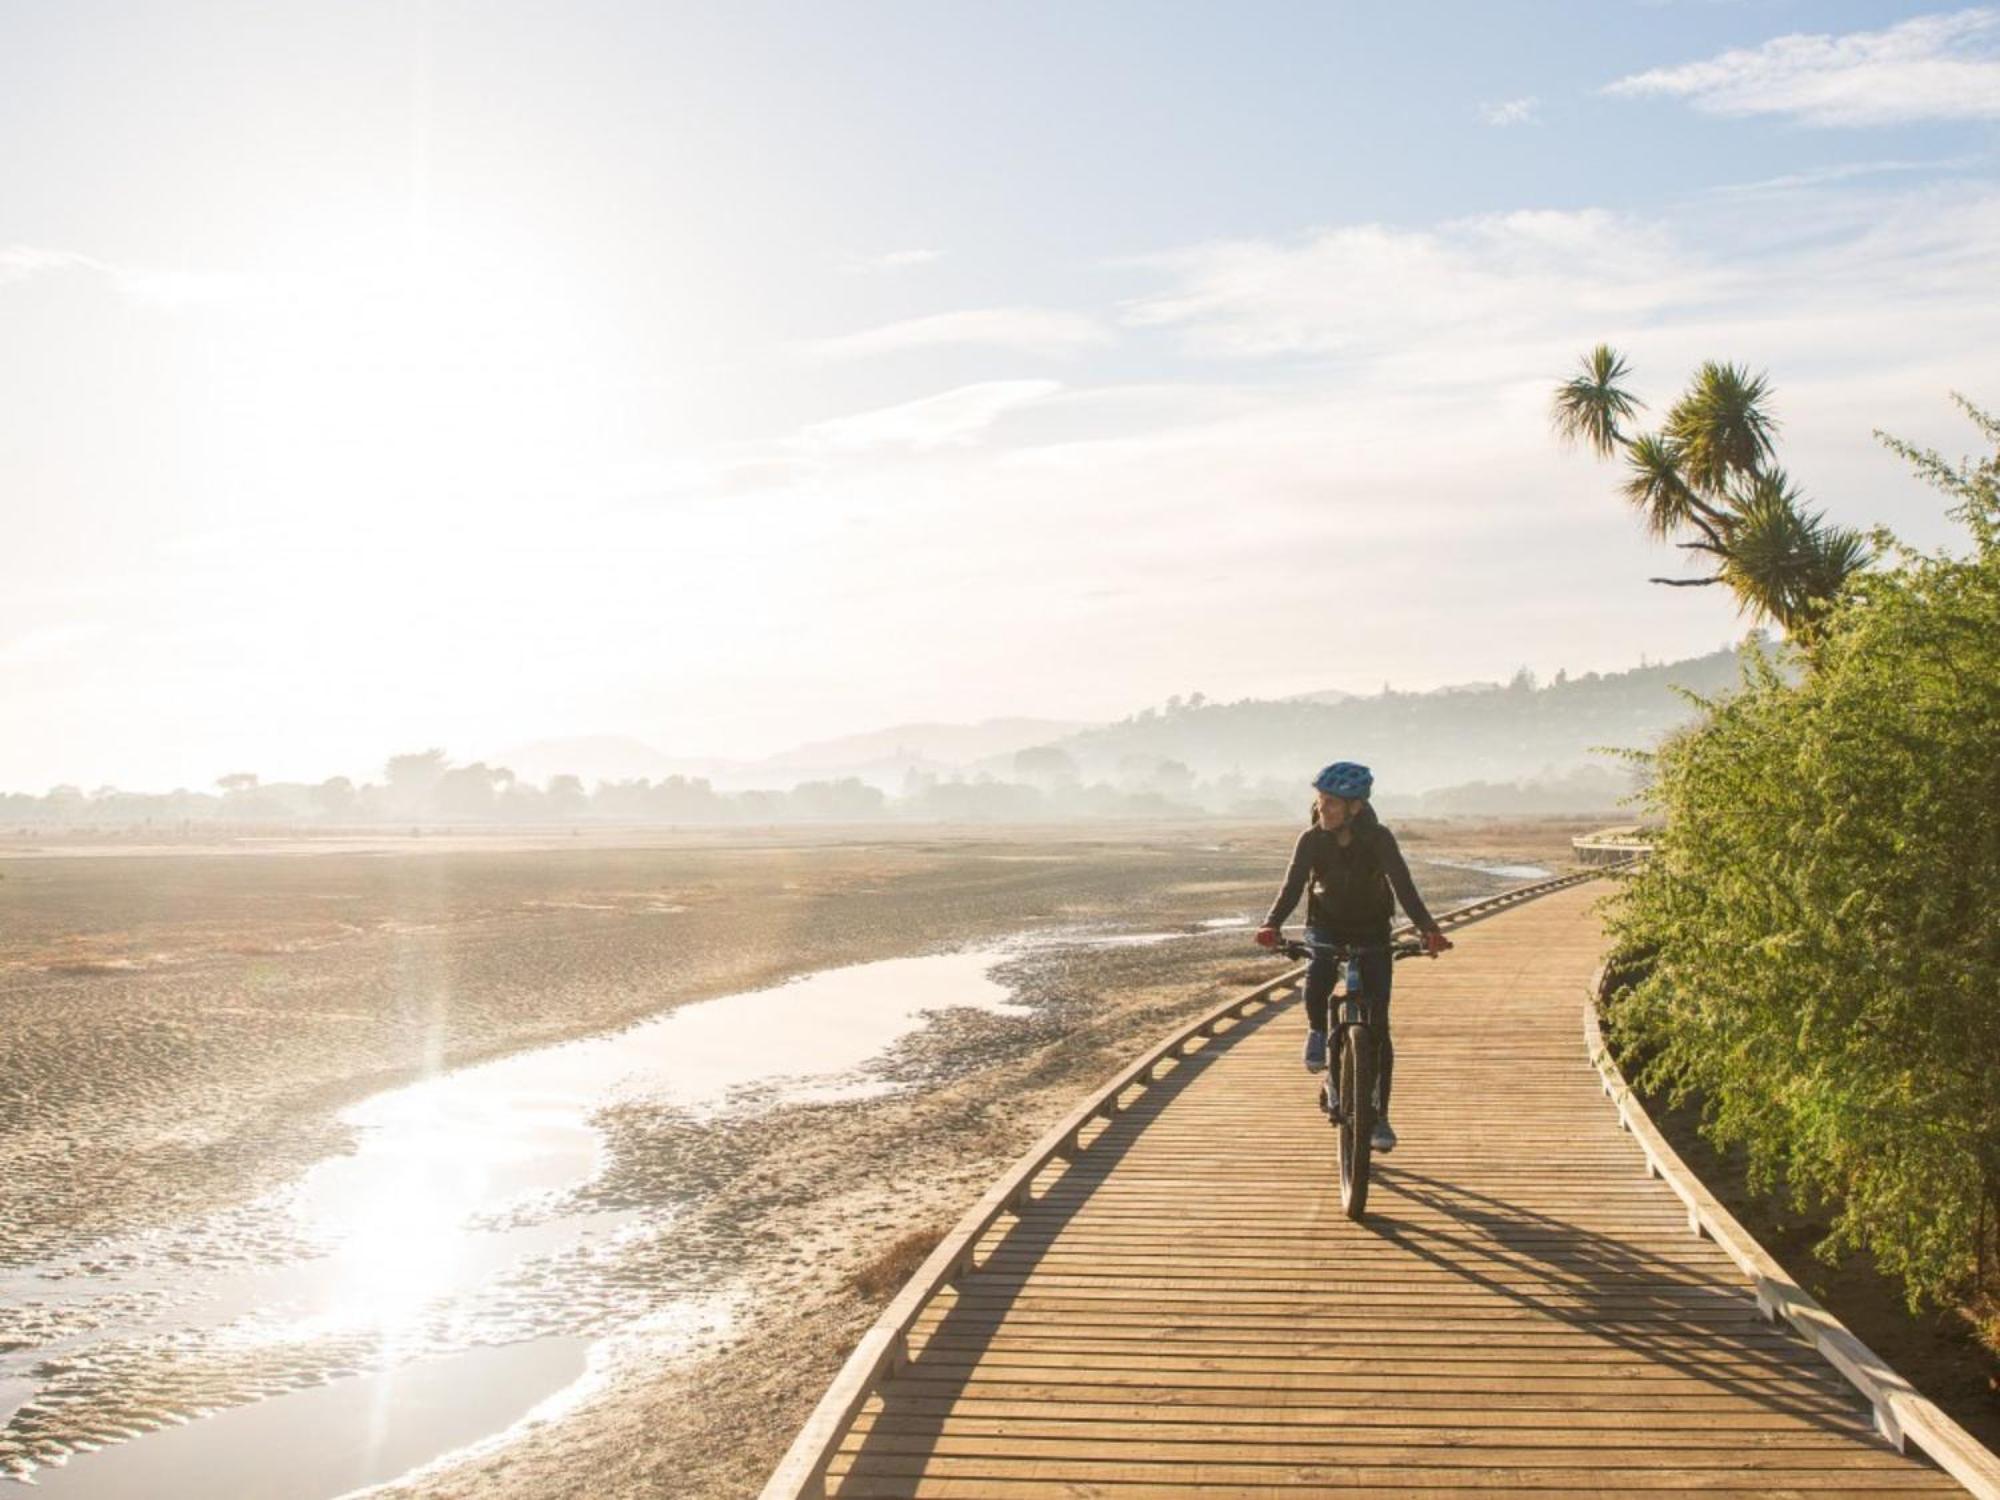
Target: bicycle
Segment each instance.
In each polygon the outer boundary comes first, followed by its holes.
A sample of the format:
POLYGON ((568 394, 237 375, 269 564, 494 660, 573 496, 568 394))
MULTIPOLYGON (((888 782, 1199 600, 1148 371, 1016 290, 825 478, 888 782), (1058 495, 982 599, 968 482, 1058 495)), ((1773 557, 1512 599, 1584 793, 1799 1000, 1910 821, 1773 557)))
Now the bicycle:
MULTIPOLYGON (((1365 996, 1357 998, 1351 990, 1359 971, 1352 962, 1361 945, 1281 941, 1276 950, 1297 961, 1326 955, 1338 965, 1337 993, 1330 1000, 1327 1066, 1319 1088, 1319 1106, 1336 1132, 1341 1204, 1348 1218, 1358 1221, 1364 1216, 1368 1191, 1373 1132, 1378 1110, 1376 1080, 1379 1040, 1371 1030, 1365 996)), ((1427 952, 1420 943, 1392 943, 1389 951, 1392 962, 1427 952)))

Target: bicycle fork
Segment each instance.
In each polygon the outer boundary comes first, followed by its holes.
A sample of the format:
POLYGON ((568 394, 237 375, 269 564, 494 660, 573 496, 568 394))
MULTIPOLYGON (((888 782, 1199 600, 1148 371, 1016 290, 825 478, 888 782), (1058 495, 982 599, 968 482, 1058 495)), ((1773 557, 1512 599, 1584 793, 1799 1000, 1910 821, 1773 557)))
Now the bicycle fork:
MULTIPOLYGON (((1330 1031, 1326 1071, 1322 1078, 1318 1105, 1331 1123, 1337 1126, 1348 1122, 1351 1103, 1338 1098, 1338 1082, 1344 1050, 1353 1044, 1352 1028, 1369 1021, 1364 1001, 1351 993, 1351 980, 1343 980, 1342 992, 1331 998, 1330 1031)), ((1379 1058, 1370 1060, 1378 1064, 1370 1073, 1379 1110, 1379 1058)))

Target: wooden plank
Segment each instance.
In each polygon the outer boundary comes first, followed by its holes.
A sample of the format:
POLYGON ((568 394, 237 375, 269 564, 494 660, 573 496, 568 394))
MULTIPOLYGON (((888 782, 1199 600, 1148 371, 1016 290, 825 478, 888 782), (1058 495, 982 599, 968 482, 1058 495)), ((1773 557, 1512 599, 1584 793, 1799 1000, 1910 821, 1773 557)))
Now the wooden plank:
MULTIPOLYGON (((854 1419, 854 1432, 949 1432, 1051 1436, 1113 1433, 1138 1423, 1162 1443, 1194 1438, 1231 1438, 1240 1442, 1281 1442, 1307 1429, 1331 1442, 1360 1442, 1546 1444, 1554 1434, 1580 1444, 1631 1444, 1631 1412, 1434 1412, 1356 1408, 1342 1402, 1287 1408, 1213 1406, 1176 1414, 1176 1420, 1160 1420, 1152 1406, 1127 1402, 932 1402, 928 1408, 904 1399, 893 1412, 864 1412, 854 1419)), ((1743 1412, 1704 1412, 1682 1416, 1652 1416, 1646 1423, 1646 1442, 1655 1446, 1725 1446, 1729 1444, 1837 1444, 1864 1430, 1864 1424, 1828 1424, 1824 1418, 1743 1412)))
POLYGON ((1649 1435, 1628 1435, 1625 1442, 1612 1445, 1578 1443, 1535 1433, 1536 1441, 1500 1445, 1481 1432, 1453 1442, 1449 1430, 1426 1429, 1411 1443, 1391 1443, 1377 1430, 1362 1440, 1339 1440, 1337 1414, 1329 1412, 1323 1436, 1297 1431, 1264 1438, 1163 1436, 1148 1429, 1054 1437, 1014 1429, 985 1433, 873 1427, 866 1448, 871 1468, 877 1460, 990 1459, 1003 1461, 1069 1459, 1115 1468, 1148 1465, 1209 1465, 1222 1463, 1249 1466, 1339 1465, 1371 1468, 1416 1465, 1433 1469, 1488 1468, 1499 1466, 1582 1470, 1735 1471, 1817 1470, 1846 1476, 1869 1472, 1909 1473, 1909 1465, 1894 1451, 1863 1446, 1840 1434, 1822 1443, 1749 1444, 1740 1441, 1719 1449, 1685 1444, 1654 1446, 1649 1435))
MULTIPOLYGON (((1055 1494, 1073 1500, 1215 1500, 1218 1491, 1210 1486, 1185 1483, 1124 1483, 1069 1480, 1053 1486, 1049 1480, 988 1477, 972 1480, 943 1477, 863 1475, 843 1486, 842 1494, 880 1500, 1044 1500, 1055 1494)), ((1342 1500, 1408 1500, 1412 1496, 1465 1491, 1456 1483, 1441 1491, 1419 1472, 1391 1483, 1352 1483, 1338 1488, 1342 1500)), ((1773 1487, 1767 1482, 1747 1489, 1723 1484, 1701 1489, 1704 1500, 1806 1500, 1826 1494, 1822 1488, 1773 1487)), ((1297 1486, 1267 1483, 1231 1486, 1226 1493, 1234 1500, 1296 1500, 1297 1486)), ((1525 1487, 1494 1481, 1477 1489, 1482 1500, 1546 1500, 1550 1486, 1525 1487)), ((1567 1500, 1623 1500, 1632 1490, 1586 1482, 1562 1487, 1567 1500)), ((1855 1486, 1842 1489, 1841 1494, 1856 1496, 1908 1494, 1908 1490, 1855 1486)))
MULTIPOLYGON (((1657 1413, 1734 1413, 1834 1419, 1867 1436, 1874 1432, 1866 1409, 1836 1390, 1789 1392, 1781 1408, 1745 1402, 1740 1394, 1721 1386, 1636 1389, 1580 1380, 1580 1390, 1553 1390, 1545 1383, 1532 1388, 1493 1381, 1463 1383, 1442 1380, 1425 1383, 1402 1382, 1372 1393, 1371 1397, 1395 1396, 1394 1410, 1403 1415, 1419 1411, 1447 1412, 1462 1419, 1493 1412, 1601 1412, 1640 1422, 1657 1413)), ((1196 1384, 1128 1382, 1113 1387, 1042 1380, 927 1381, 902 1376, 888 1394, 917 1408, 931 1402, 1036 1402, 1063 1406, 1087 1403, 1142 1403, 1165 1411, 1258 1403, 1268 1410, 1308 1409, 1323 1412, 1330 1403, 1352 1405, 1352 1384, 1343 1382, 1272 1384, 1268 1382, 1207 1380, 1196 1384)))
MULTIPOLYGON (((1109 1461, 1072 1457, 932 1456, 884 1455, 849 1464, 844 1456, 832 1466, 835 1476, 852 1470, 869 1478, 918 1477, 1038 1480, 1046 1486, 1044 1493, 1067 1494, 1074 1483, 1198 1485, 1235 1493, 1261 1485, 1337 1490, 1352 1486, 1402 1485, 1404 1493, 1422 1489, 1515 1487, 1557 1490, 1608 1488, 1613 1492, 1688 1491, 1741 1487, 1747 1480, 1766 1479, 1772 1488, 1852 1494, 1861 1489, 1894 1493, 1951 1493, 1948 1480, 1908 1461, 1857 1475, 1839 1468, 1803 1463, 1774 1468, 1714 1469, 1630 1467, 1610 1473, 1599 1467, 1487 1463, 1475 1467, 1399 1461, 1374 1466, 1341 1462, 1109 1461)), ((834 1494, 870 1494, 868 1488, 840 1485, 834 1494)))

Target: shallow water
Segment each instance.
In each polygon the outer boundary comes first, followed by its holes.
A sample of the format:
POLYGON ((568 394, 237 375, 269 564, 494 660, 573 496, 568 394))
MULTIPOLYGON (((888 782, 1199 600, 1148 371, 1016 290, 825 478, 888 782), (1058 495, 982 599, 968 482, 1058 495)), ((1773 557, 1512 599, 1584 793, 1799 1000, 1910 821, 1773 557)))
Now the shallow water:
POLYGON ((822 971, 776 987, 694 1003, 618 1033, 532 1050, 388 1091, 343 1112, 355 1150, 319 1163, 288 1193, 197 1228, 183 1247, 142 1240, 0 1279, 8 1322, 40 1330, 30 1346, 0 1357, 0 1438, 21 1445, 13 1457, 0 1447, 0 1474, 74 1450, 65 1466, 34 1471, 49 1491, 81 1495, 266 1494, 325 1497, 380 1480, 504 1427, 575 1380, 593 1338, 650 1319, 710 1330, 726 1321, 727 1286, 667 1289, 649 1303, 604 1285, 620 1246, 672 1232, 672 1204, 609 1213, 578 1200, 606 1163, 601 1111, 636 1101, 710 1119, 807 1099, 867 1097, 896 1087, 867 1068, 938 1010, 1028 1015, 991 971, 1027 947, 1057 942, 1159 942, 1177 934, 1080 935, 822 971), (162 1394, 145 1372, 172 1366, 188 1395, 162 1394), (283 1461, 269 1484, 258 1477, 271 1454, 283 1461), (42 1411, 6 1413, 32 1398, 42 1411))
POLYGON ((1530 864, 1466 861, 1444 858, 1425 858, 1424 863, 1443 868, 1472 871, 1508 879, 1531 880, 1551 878, 1555 872, 1542 866, 1530 864))
POLYGON ((782 1083, 781 1102, 865 1094, 880 1086, 857 1071, 923 1022, 928 1012, 965 1006, 1001 1014, 1027 1014, 988 973, 1006 954, 1001 948, 889 960, 814 973, 778 987, 691 1004, 618 1033, 529 1051, 376 1096, 341 1116, 358 1134, 359 1150, 313 1168, 299 1196, 300 1213, 318 1231, 357 1244, 378 1225, 397 1269, 414 1276, 440 1239, 486 1215, 582 1186, 601 1168, 605 1141, 593 1118, 606 1107, 638 1099, 712 1115, 751 1094, 782 1083))
POLYGON ((1106 948, 1147 947, 1187 937, 1188 933, 1177 931, 1072 934, 1046 940, 1031 940, 1021 946, 1029 949, 1045 947, 1106 948))
POLYGON ((589 1339, 553 1337, 406 1364, 241 1406, 36 1473, 38 1494, 93 1500, 213 1500, 217 1497, 331 1496, 385 1481, 518 1420, 551 1392, 577 1379, 585 1370, 589 1339))

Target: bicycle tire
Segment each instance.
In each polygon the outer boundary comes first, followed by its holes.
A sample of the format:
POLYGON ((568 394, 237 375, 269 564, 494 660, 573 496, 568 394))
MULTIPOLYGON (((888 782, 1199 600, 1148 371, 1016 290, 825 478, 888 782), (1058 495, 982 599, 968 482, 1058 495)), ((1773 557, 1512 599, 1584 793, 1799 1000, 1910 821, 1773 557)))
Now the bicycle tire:
POLYGON ((1343 1108, 1338 1127, 1338 1157, 1341 1203, 1346 1216, 1356 1221, 1364 1217, 1368 1192, 1374 1120, 1375 1056, 1372 1032, 1364 1022, 1342 1028, 1339 1087, 1343 1108))

